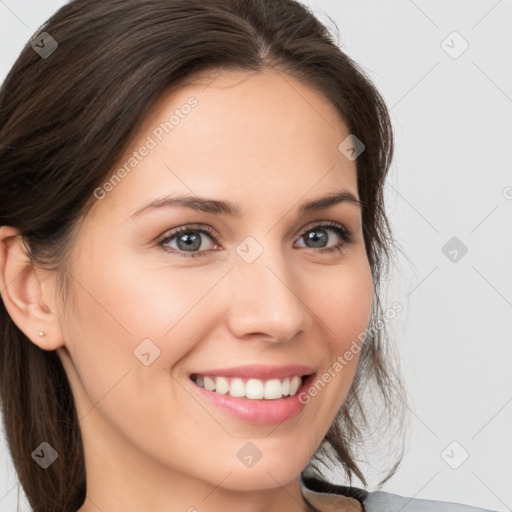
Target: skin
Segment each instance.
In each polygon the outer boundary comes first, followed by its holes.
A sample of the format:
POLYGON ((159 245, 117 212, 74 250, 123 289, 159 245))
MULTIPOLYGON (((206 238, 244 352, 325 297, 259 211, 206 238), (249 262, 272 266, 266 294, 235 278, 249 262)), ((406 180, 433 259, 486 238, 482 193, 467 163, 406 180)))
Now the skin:
MULTIPOLYGON (((278 425, 253 425, 226 415, 196 395, 188 372, 249 364, 310 364, 321 377, 370 323, 373 287, 362 231, 362 211, 348 201, 300 217, 297 210, 301 203, 345 189, 358 197, 356 162, 346 159, 337 146, 350 134, 334 107, 322 94, 289 76, 269 70, 260 73, 228 72, 198 78, 164 95, 144 122, 120 166, 172 112, 194 95, 199 104, 118 184, 94 205, 77 230, 67 269, 72 276, 69 300, 63 305, 56 294, 56 274, 33 267, 14 229, 0 228, 2 297, 13 320, 40 349, 57 350, 72 386, 84 441, 87 473, 87 498, 80 512, 192 511, 285 512, 311 510, 301 496, 299 477, 328 430, 345 399, 356 370, 358 354, 306 406, 299 415, 278 425), (132 213, 153 200, 177 192, 237 202, 243 210, 239 219, 181 208, 152 209, 131 219, 132 213), (200 233, 202 257, 190 258, 164 251, 157 239, 182 225, 212 228, 217 241, 200 233), (341 252, 322 253, 301 235, 328 220, 343 225, 353 234, 349 243, 329 228, 327 246, 342 245, 341 252), (147 367, 134 355, 135 348, 147 337, 160 349, 160 355, 147 367), (236 253, 237 246, 250 235, 264 250, 250 265, 236 253), (251 469, 244 466, 235 454, 250 440, 263 455, 251 469)), ((344 510, 362 510, 357 501, 347 498, 344 510)), ((166 245, 179 252, 177 237, 166 245)))

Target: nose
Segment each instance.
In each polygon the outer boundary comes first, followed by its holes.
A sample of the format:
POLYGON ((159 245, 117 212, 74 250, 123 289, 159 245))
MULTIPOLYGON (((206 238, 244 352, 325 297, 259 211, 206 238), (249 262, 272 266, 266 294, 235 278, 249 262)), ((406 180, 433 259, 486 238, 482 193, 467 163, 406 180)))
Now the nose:
POLYGON ((299 279, 283 255, 275 251, 271 255, 269 250, 265 249, 261 255, 252 263, 248 263, 241 258, 236 258, 235 266, 230 273, 229 280, 230 292, 228 319, 228 324, 232 334, 240 339, 257 337, 267 341, 282 343, 296 339, 299 334, 307 329, 308 322, 311 317, 311 310, 305 293, 308 280, 304 278, 299 279))

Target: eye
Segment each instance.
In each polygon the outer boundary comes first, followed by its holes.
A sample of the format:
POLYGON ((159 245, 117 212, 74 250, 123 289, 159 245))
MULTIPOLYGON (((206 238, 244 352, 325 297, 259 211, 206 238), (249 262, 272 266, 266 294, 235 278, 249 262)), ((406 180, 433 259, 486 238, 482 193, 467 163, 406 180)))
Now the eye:
POLYGON ((327 223, 314 226, 308 229, 301 234, 300 240, 303 240, 307 243, 311 243, 314 245, 309 247, 315 249, 321 249, 317 252, 325 253, 337 250, 341 251, 342 246, 352 241, 352 235, 350 231, 340 224, 332 222, 327 223), (342 240, 333 246, 329 247, 328 244, 329 237, 327 233, 330 231, 333 232, 342 240))
POLYGON ((213 233, 210 229, 203 226, 202 228, 196 228, 192 226, 179 228, 169 233, 164 239, 160 241, 158 245, 163 246, 164 249, 180 256, 189 257, 194 257, 204 255, 204 252, 195 252, 201 247, 202 239, 200 233, 204 235, 208 235, 212 240, 217 241, 213 233), (168 246, 172 241, 176 238, 177 248, 168 246))
MULTIPOLYGON (((170 253, 185 257, 194 257, 203 256, 208 253, 208 249, 202 246, 202 236, 205 235, 213 241, 215 246, 218 242, 213 231, 205 226, 200 227, 188 226, 175 229, 169 233, 156 244, 170 253), (175 242, 176 246, 170 245, 175 242)), ((352 235, 350 231, 340 224, 329 222, 324 224, 318 224, 302 232, 299 238, 309 244, 313 244, 307 248, 318 250, 315 252, 326 253, 338 250, 341 252, 341 247, 352 241, 352 235), (328 247, 329 237, 328 232, 334 232, 340 241, 333 246, 328 247)))

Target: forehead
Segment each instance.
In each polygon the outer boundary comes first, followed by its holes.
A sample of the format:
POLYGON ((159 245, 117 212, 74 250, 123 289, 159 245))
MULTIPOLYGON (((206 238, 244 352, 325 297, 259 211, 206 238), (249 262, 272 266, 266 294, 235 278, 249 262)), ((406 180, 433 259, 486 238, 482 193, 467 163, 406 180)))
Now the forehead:
POLYGON ((277 71, 251 72, 224 70, 196 76, 169 91, 158 100, 142 124, 129 149, 112 172, 124 166, 126 175, 107 197, 112 204, 135 211, 144 200, 174 192, 238 198, 238 203, 265 198, 274 200, 284 193, 297 200, 309 191, 316 195, 336 189, 347 188, 357 195, 357 179, 355 162, 348 160, 337 147, 349 134, 338 112, 328 99, 319 92, 289 75, 277 71))

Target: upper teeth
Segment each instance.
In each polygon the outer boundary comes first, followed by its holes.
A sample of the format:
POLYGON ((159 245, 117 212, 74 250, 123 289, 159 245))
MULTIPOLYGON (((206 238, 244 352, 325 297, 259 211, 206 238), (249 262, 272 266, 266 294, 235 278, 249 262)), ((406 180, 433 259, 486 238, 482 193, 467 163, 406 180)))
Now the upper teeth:
POLYGON ((254 378, 247 379, 237 378, 213 377, 197 375, 192 377, 196 384, 208 390, 223 395, 228 394, 234 397, 245 397, 249 399, 279 399, 285 396, 291 396, 295 395, 302 383, 301 377, 297 376, 280 379, 261 380, 254 378))

